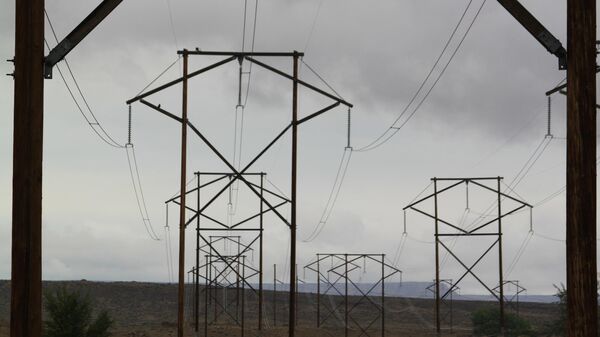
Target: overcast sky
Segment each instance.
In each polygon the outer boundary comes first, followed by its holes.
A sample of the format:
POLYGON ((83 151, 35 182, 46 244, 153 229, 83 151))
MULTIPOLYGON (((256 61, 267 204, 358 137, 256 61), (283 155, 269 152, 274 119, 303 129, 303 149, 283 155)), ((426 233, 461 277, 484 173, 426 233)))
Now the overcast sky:
MULTIPOLYGON (((340 107, 301 126, 299 135, 298 246, 300 268, 319 252, 386 253, 391 261, 403 236, 403 208, 429 184, 431 177, 502 176, 509 185, 546 134, 546 92, 567 75, 557 69, 557 59, 548 53, 494 0, 486 3, 448 68, 416 114, 390 141, 369 152, 354 152, 335 208, 320 235, 310 243, 300 242, 314 230, 326 204, 346 142, 346 110, 340 107)), ((54 79, 45 81, 46 92, 44 142, 43 275, 45 279, 67 279, 168 281, 165 242, 165 201, 179 190, 179 124, 138 103, 133 105, 133 140, 151 222, 162 241, 151 241, 141 220, 131 182, 125 150, 109 147, 94 134, 75 106, 56 70, 54 79)), ((258 4, 255 51, 305 51, 304 60, 341 95, 356 106, 352 112, 352 147, 366 146, 388 128, 410 100, 433 65, 469 1, 260 0, 258 4)), ((245 1, 126 0, 67 57, 91 108, 111 136, 123 144, 127 137, 127 107, 125 103, 177 58, 176 49, 241 50, 245 1)), ((530 294, 553 293, 553 285, 565 281, 565 243, 565 221, 564 193, 533 210, 534 235, 509 275, 508 268, 529 233, 529 212, 520 213, 504 222, 505 278, 519 280, 530 294)), ((190 120, 232 160, 238 86, 237 63, 233 62, 190 82, 190 120)), ((242 163, 246 163, 291 120, 291 82, 254 66, 244 120, 242 163)), ((516 189, 519 196, 533 205, 565 185, 565 97, 553 96, 552 132, 556 136, 516 189)), ((10 278, 10 262, 13 84, 10 76, 0 80, 0 159, 0 278, 10 278)), ((433 221, 410 211, 407 215, 408 236, 398 263, 405 280, 426 281, 434 277, 433 221)), ((440 200, 440 213, 453 223, 471 224, 494 197, 481 190, 470 188, 470 212, 465 211, 465 189, 440 200)), ((286 194, 290 194, 290 133, 250 170, 263 171, 286 194)), ((45 4, 60 40, 100 2, 53 0, 45 4)), ((267 217, 265 236, 265 278, 270 280, 275 262, 282 271, 287 257, 288 231, 275 217, 267 217)), ((526 0, 521 2, 566 45, 566 1, 526 0)), ((2 0, 0 7, 0 44, 4 60, 12 57, 14 48, 14 1, 2 0)), ((191 134, 188 171, 223 171, 226 167, 191 134)), ((424 89, 429 89, 481 5, 481 0, 473 0, 456 35, 424 89)), ((473 263, 489 242, 464 238, 451 245, 467 264, 473 263)), ((175 86, 149 99, 179 116, 181 109, 181 86, 175 86)), ((332 102, 302 88, 299 103, 301 117, 332 102)), ((497 255, 492 254, 476 269, 490 285, 497 281, 497 255)), ((247 0, 246 51, 250 48, 255 1, 247 0)), ((238 220, 258 202, 242 191, 239 198, 238 220)), ((462 274, 461 267, 449 257, 441 277, 456 279, 462 274)), ((191 71, 220 59, 196 56, 190 59, 191 71)), ((327 87, 303 65, 299 76, 325 89, 327 87)), ((291 60, 261 59, 291 73, 291 60)), ((484 293, 473 280, 464 280, 463 293, 484 293)), ((176 210, 171 208, 172 250, 176 253, 176 210)), ((176 78, 182 69, 179 62, 156 83, 176 78)), ((192 259, 193 232, 188 230, 187 261, 192 259)), ((225 216, 226 201, 220 200, 212 214, 225 216)), ((11 73, 12 64, 1 63, 1 73, 11 73)), ((51 45, 55 44, 47 25, 46 37, 51 45)), ((372 270, 364 278, 375 277, 372 270)))

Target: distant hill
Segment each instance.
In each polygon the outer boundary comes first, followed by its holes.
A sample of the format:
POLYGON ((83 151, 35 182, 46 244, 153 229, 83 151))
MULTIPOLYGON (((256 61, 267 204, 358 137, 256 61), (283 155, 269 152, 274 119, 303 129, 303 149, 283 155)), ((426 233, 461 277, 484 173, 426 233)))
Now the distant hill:
MULTIPOLYGON (((384 290, 386 297, 400 297, 426 299, 433 299, 433 293, 427 289, 432 283, 428 282, 391 282, 385 284, 384 290)), ((519 295, 519 302, 548 303, 553 303, 558 301, 558 297, 551 295, 519 295)), ((490 295, 473 295, 456 293, 452 296, 454 300, 471 301, 494 301, 497 299, 490 295)), ((317 293, 317 283, 300 283, 298 286, 298 291, 304 293, 317 293)), ((374 283, 357 283, 358 288, 363 292, 373 288, 372 293, 379 296, 381 290, 380 285, 374 287, 374 283)), ((330 288, 328 294, 344 294, 345 290, 344 282, 336 283, 336 289, 330 288)), ((350 284, 348 291, 349 295, 354 296, 360 295, 360 293, 355 287, 350 284)), ((277 284, 277 291, 285 291, 289 288, 289 284, 277 284)), ((273 283, 268 284, 264 284, 264 290, 273 290, 273 283)), ((443 294, 448 288, 445 284, 441 284, 443 294)), ((323 293, 327 287, 321 282, 321 292, 323 293)))

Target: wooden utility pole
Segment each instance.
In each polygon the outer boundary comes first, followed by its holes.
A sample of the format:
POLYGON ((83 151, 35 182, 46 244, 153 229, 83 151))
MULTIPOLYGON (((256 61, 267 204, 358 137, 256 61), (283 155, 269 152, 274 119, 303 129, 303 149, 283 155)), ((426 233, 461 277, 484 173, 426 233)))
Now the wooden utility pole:
POLYGON ((105 0, 94 10, 56 47, 52 50, 47 58, 44 57, 44 0, 15 0, 15 10, 14 105, 13 164, 11 287, 11 300, 10 337, 40 337, 42 330, 41 314, 42 310, 42 182, 44 78, 51 78, 52 67, 61 60, 105 18, 123 0, 105 0))
POLYGON ((568 53, 567 88, 567 164, 566 225, 568 313, 567 335, 571 337, 597 337, 597 293, 596 238, 596 68, 596 0, 568 0, 567 5, 567 49, 568 53))
POLYGON ((187 153, 187 124, 188 120, 187 115, 188 81, 188 55, 187 50, 184 50, 183 57, 183 95, 182 99, 181 146, 181 167, 180 194, 179 241, 179 265, 178 300, 178 314, 177 337, 183 337, 184 333, 184 303, 185 287, 184 282, 185 268, 185 230, 186 222, 185 218, 186 210, 186 183, 187 153))
POLYGON ((14 95, 13 176, 11 290, 10 337, 41 337, 42 285, 41 281, 42 273, 41 265, 42 247, 41 229, 42 213, 42 169, 43 121, 44 17, 44 0, 16 0, 14 95))
POLYGON ((291 185, 291 209, 290 230, 291 234, 290 245, 290 282, 289 301, 290 305, 289 310, 289 316, 288 337, 295 337, 296 314, 295 316, 296 300, 296 290, 294 284, 296 277, 296 242, 297 220, 296 195, 297 197, 297 148, 298 126, 298 74, 299 54, 294 51, 293 62, 293 84, 292 107, 292 158, 291 163, 292 167, 291 174, 292 178, 291 185))

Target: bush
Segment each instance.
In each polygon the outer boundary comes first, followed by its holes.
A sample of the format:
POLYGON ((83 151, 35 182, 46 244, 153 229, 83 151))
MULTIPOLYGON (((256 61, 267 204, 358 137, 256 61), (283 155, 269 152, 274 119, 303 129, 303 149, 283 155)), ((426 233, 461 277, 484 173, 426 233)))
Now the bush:
MULTIPOLYGON (((473 332, 475 336, 501 336, 500 325, 500 310, 497 308, 486 308, 473 312, 471 318, 473 326, 473 332)), ((530 323, 526 320, 514 314, 505 312, 505 336, 535 336, 534 332, 531 327, 530 323)))
POLYGON ((93 303, 89 296, 85 295, 81 295, 78 291, 70 291, 63 287, 54 291, 45 293, 45 306, 49 319, 45 322, 44 337, 106 337, 110 336, 109 330, 113 325, 113 321, 110 317, 107 311, 101 311, 94 319, 93 314, 94 310, 93 303))
POLYGON ((559 299, 558 303, 559 312, 555 319, 547 324, 544 329, 544 335, 549 336, 566 336, 567 305, 567 290, 562 282, 560 286, 554 285, 556 291, 555 296, 559 299))

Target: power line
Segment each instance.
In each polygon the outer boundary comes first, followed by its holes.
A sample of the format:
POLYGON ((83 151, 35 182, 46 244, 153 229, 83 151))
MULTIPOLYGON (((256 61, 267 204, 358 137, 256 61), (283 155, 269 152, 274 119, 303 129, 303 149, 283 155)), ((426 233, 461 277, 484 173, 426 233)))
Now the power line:
MULTIPOLYGON (((251 46, 251 52, 254 52, 256 33, 257 20, 258 10, 258 4, 259 0, 255 0, 254 18, 253 23, 253 28, 251 46)), ((249 63, 248 77, 246 89, 246 93, 244 103, 244 107, 246 106, 249 95, 250 85, 251 81, 252 67, 253 63, 249 63)))
MULTIPOLYGON (((57 64, 56 67, 62 80, 78 110, 91 128, 102 141, 111 146, 117 148, 123 148, 126 152, 130 175, 137 203, 138 209, 140 213, 143 224, 150 238, 157 241, 160 239, 154 230, 149 216, 142 187, 135 151, 133 144, 129 143, 125 145, 122 145, 113 139, 104 128, 95 115, 82 90, 66 58, 63 58, 64 61, 72 80, 76 87, 78 93, 91 117, 87 116, 78 100, 77 100, 73 91, 70 87, 62 71, 57 64), (131 149, 131 159, 129 149, 131 149)), ((54 38, 57 44, 59 43, 57 35, 48 13, 45 9, 44 13, 52 32, 54 38)), ((129 141, 131 133, 131 119, 129 119, 129 141)), ((46 46, 50 50, 49 43, 44 39, 46 46)))
MULTIPOLYGON (((510 194, 522 181, 527 175, 531 169, 545 151, 552 139, 552 137, 544 137, 526 161, 512 180, 507 186, 509 190, 508 194, 510 194)), ((476 218, 467 228, 472 228, 476 226, 482 222, 485 218, 487 216, 497 208, 497 202, 492 202, 483 212, 483 214, 476 218)), ((504 196, 503 200, 506 198, 504 196)))
POLYGON ((305 46, 303 51, 306 53, 307 50, 311 39, 312 39, 313 34, 322 6, 324 2, 324 0, 320 0, 314 17, 312 21, 312 24, 310 29, 309 34, 305 43, 305 46))
MULTIPOLYGON (((250 88, 252 69, 252 63, 249 63, 248 72, 243 72, 243 63, 240 63, 239 68, 239 82, 238 103, 235 108, 234 137, 233 163, 235 168, 238 170, 241 164, 243 145, 244 119, 245 110, 248 100, 250 88), (247 79, 244 100, 242 105, 242 75, 247 74, 247 79), (238 135, 238 128, 239 130, 239 138, 238 135), (239 121, 239 128, 238 125, 238 119, 239 121)), ((248 0, 245 0, 244 3, 242 35, 242 43, 241 48, 243 53, 245 51, 246 43, 246 35, 248 0)), ((251 52, 254 52, 255 41, 258 10, 258 0, 255 0, 251 47, 251 52)), ((235 191, 233 206, 231 210, 232 216, 237 210, 237 202, 239 194, 239 181, 237 181, 233 184, 235 191)))
MULTIPOLYGON (((553 192, 539 201, 535 204, 534 203, 534 207, 537 207, 542 205, 552 200, 566 191, 566 185, 563 185, 562 187, 554 192, 553 192)), ((596 165, 600 164, 600 157, 597 157, 596 165)))
MULTIPOLYGON (((99 130, 94 127, 94 125, 98 125, 97 123, 93 123, 89 120, 75 96, 73 92, 67 82, 65 78, 59 65, 55 65, 56 69, 57 69, 62 80, 67 90, 78 110, 92 130, 100 139, 108 145, 113 147, 120 148, 120 145, 116 145, 104 136, 99 130)), ((46 40, 45 41, 46 45, 49 46, 46 40)))
POLYGON ((533 237, 534 233, 533 231, 529 231, 520 246, 515 255, 515 256, 509 265, 504 276, 506 277, 510 276, 510 275, 517 265, 524 253, 531 240, 533 237))
POLYGON ((307 243, 312 241, 318 237, 326 225, 332 213, 339 196, 340 191, 344 181, 352 155, 352 148, 345 148, 337 171, 336 176, 325 207, 318 223, 313 230, 313 232, 305 239, 301 241, 307 243))
POLYGON ((303 57, 299 60, 301 60, 301 63, 305 65, 317 78, 321 81, 339 98, 343 100, 344 99, 328 82, 317 72, 309 65, 305 62, 303 57))
POLYGON ((537 232, 535 232, 534 235, 541 238, 552 241, 557 242, 565 243, 566 242, 565 240, 553 238, 545 235, 543 235, 537 232))
POLYGON ((166 0, 167 5, 168 9, 169 20, 170 26, 173 36, 176 49, 179 49, 178 45, 178 41, 175 28, 172 10, 171 1, 172 0, 166 0))
POLYGON ((405 114, 411 106, 423 89, 439 63, 454 37, 466 15, 471 5, 473 0, 470 0, 462 14, 458 22, 433 66, 409 102, 391 125, 379 136, 369 144, 356 150, 359 152, 367 152, 379 147, 389 141, 393 136, 397 134, 400 129, 405 126, 408 122, 420 108, 426 100, 441 78, 454 58, 458 51, 462 45, 484 6, 487 0, 484 0, 473 18, 467 29, 448 60, 429 89, 413 111, 409 115, 399 126, 396 125, 405 114))
POLYGON ((537 207, 542 205, 550 201, 560 195, 566 191, 566 185, 565 185, 558 190, 552 193, 548 196, 541 200, 535 204, 534 203, 534 207, 537 207))
POLYGON ((168 207, 169 203, 166 203, 166 219, 164 228, 165 236, 165 242, 166 254, 169 283, 173 281, 174 277, 173 272, 173 261, 171 245, 171 240, 169 222, 169 216, 168 207))
POLYGON ((399 244, 396 250, 392 264, 393 266, 398 267, 398 264, 403 251, 406 244, 407 238, 407 233, 403 233, 399 244))
POLYGON ((152 80, 142 89, 140 90, 136 96, 138 96, 140 95, 153 84, 159 79, 167 72, 176 64, 180 61, 181 57, 180 55, 162 71, 152 80))
MULTIPOLYGON (((96 117, 80 87, 68 62, 65 56, 63 60, 81 98, 91 117, 90 119, 85 113, 76 98, 61 70, 57 65, 60 76, 64 83, 71 97, 75 103, 78 109, 88 124, 98 136, 106 143, 111 146, 118 148, 124 148, 125 146, 120 144, 111 137, 96 117)), ((54 38, 58 45, 59 41, 53 25, 48 13, 45 9, 44 12, 54 38)), ((51 49, 46 39, 43 40, 50 51, 51 49)))
POLYGON ((284 197, 288 199, 289 199, 284 192, 267 177, 265 178, 267 182, 268 183, 274 188, 284 197))
POLYGON ((504 142, 483 158, 472 167, 476 167, 480 165, 484 162, 488 160, 500 151, 509 144, 529 126, 540 116, 545 112, 541 110, 538 114, 533 115, 531 119, 524 123, 522 125, 519 129, 508 138, 504 142))
MULTIPOLYGON (((344 148, 343 155, 338 168, 327 202, 320 219, 310 235, 302 241, 306 243, 313 241, 318 237, 326 225, 337 202, 338 197, 343 184, 353 150, 350 144, 350 109, 348 112, 348 140, 346 148, 344 148)), ((341 95, 316 71, 301 58, 301 63, 305 65, 312 73, 334 93, 338 98, 343 99, 341 95)))
POLYGON ((527 168, 515 182, 513 179, 513 184, 509 185, 509 190, 513 190, 516 186, 520 184, 520 182, 524 179, 541 156, 543 154, 550 143, 552 139, 552 137, 548 137, 543 140, 549 139, 548 140, 544 146, 531 163, 527 168))
POLYGON ((133 144, 129 144, 126 148, 127 159, 133 188, 141 218, 145 228, 148 234, 152 240, 159 241, 160 239, 156 234, 152 226, 148 213, 142 189, 141 184, 137 162, 134 149, 133 144), (129 149, 131 149, 132 153, 131 158, 130 156, 129 149), (140 195, 137 194, 139 190, 140 195), (135 182, 137 177, 137 183, 135 182))

